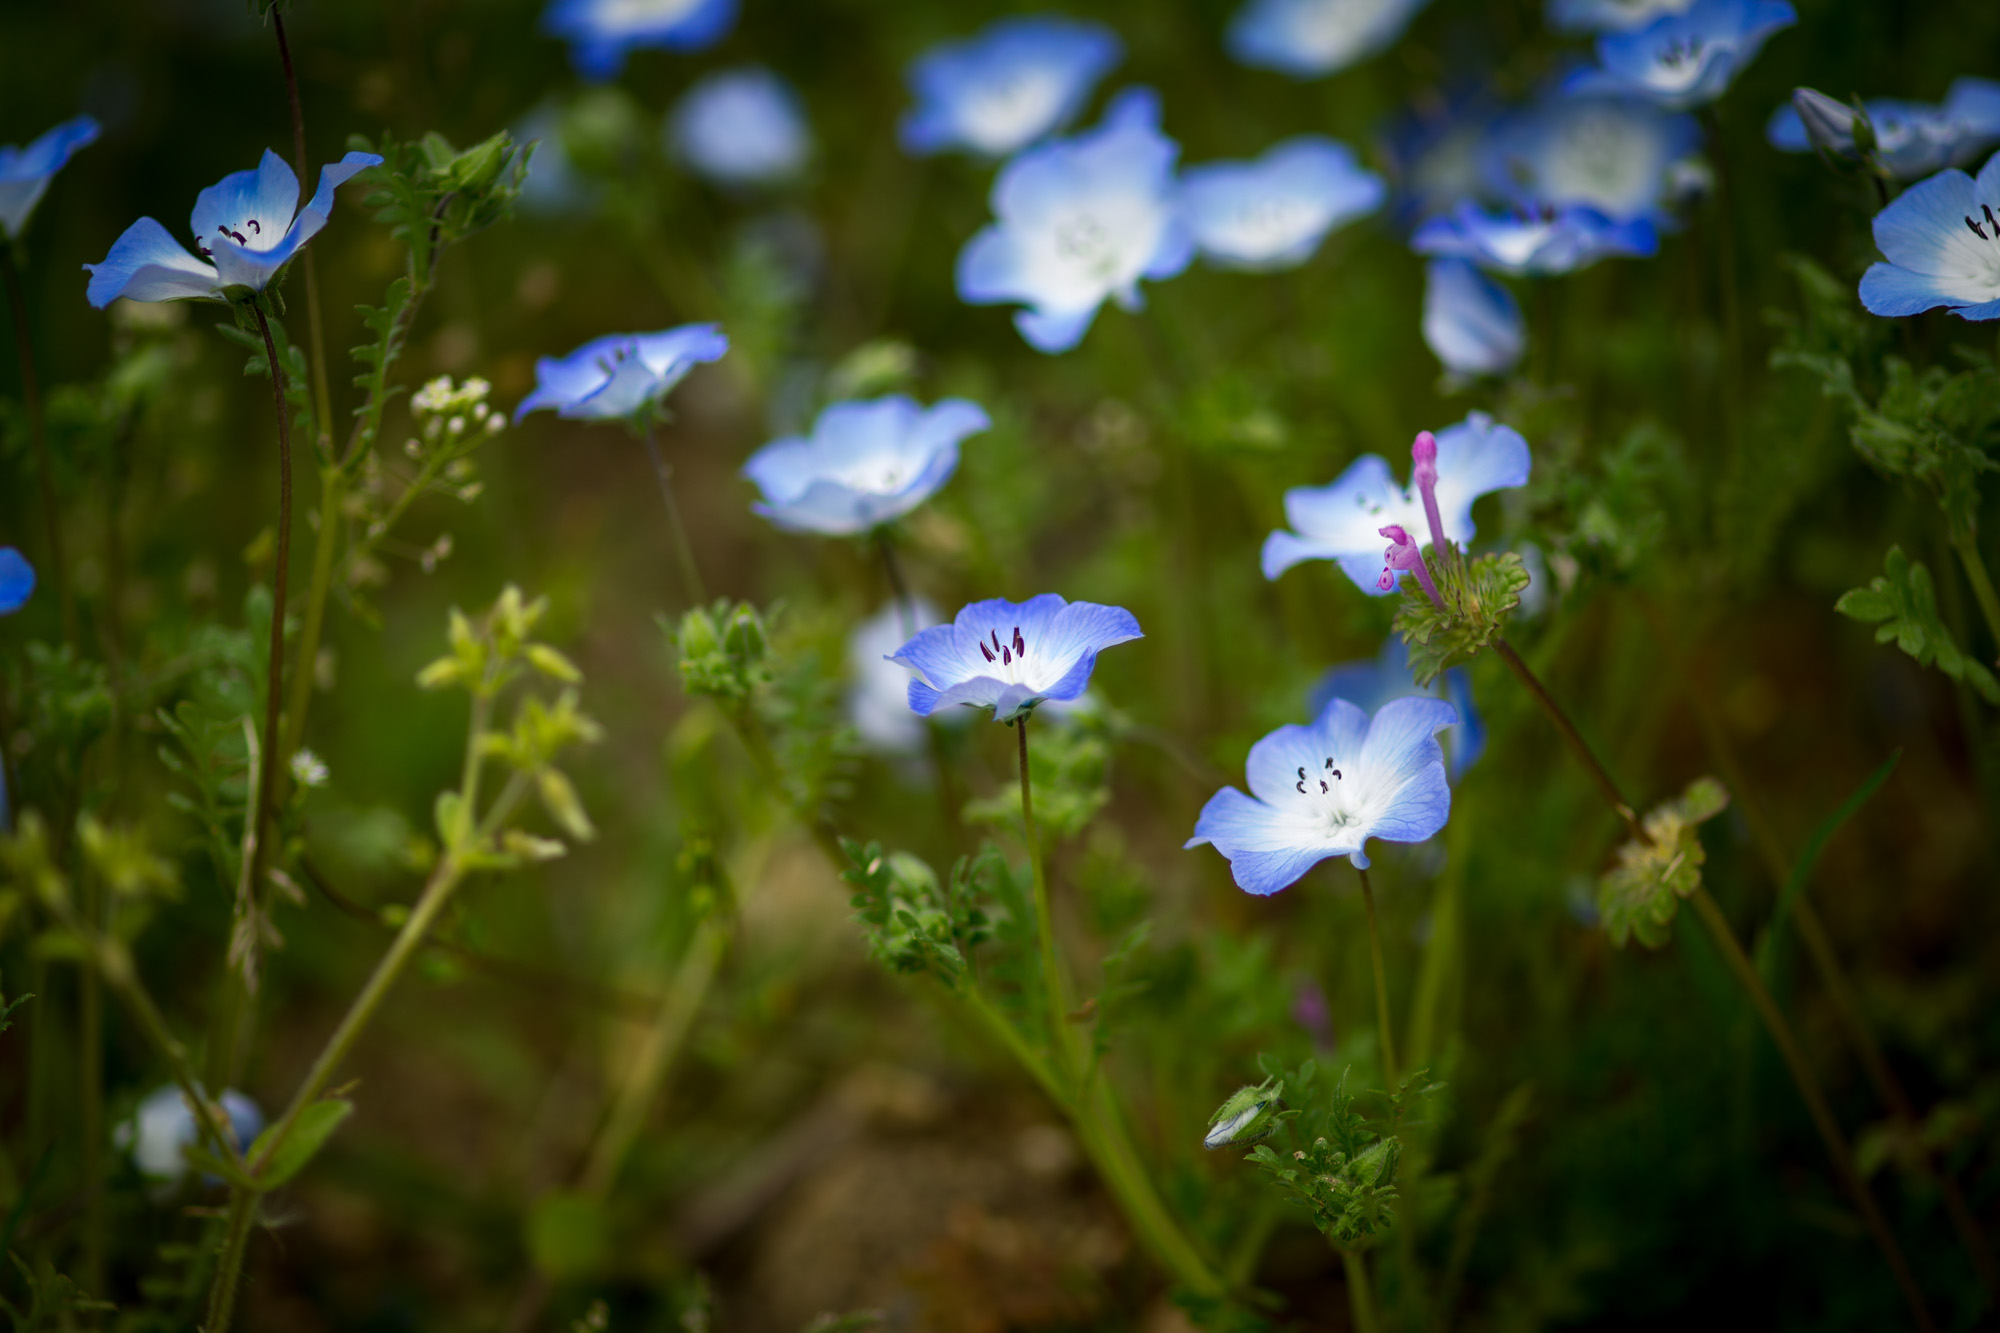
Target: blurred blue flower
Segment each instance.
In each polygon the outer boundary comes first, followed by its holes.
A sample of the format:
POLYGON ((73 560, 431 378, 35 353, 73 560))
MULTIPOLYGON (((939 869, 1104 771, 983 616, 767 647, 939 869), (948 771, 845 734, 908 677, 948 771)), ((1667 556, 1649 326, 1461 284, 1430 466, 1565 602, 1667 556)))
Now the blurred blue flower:
POLYGON ((532 410, 553 409, 563 418, 591 420, 628 420, 657 411, 668 394, 695 365, 717 360, 728 351, 728 340, 717 324, 690 324, 651 334, 612 334, 592 340, 563 357, 541 357, 536 364, 537 387, 517 406, 514 417, 517 422, 532 410))
MULTIPOLYGON (((915 754, 924 747, 924 723, 910 709, 907 698, 911 672, 890 658, 909 638, 903 606, 893 601, 856 628, 849 638, 847 653, 849 684, 846 697, 848 718, 865 746, 876 753, 898 756, 915 754)), ((929 602, 917 597, 911 608, 916 629, 928 628, 939 623, 938 611, 929 602)))
POLYGON ((1546 15, 1550 25, 1560 31, 1578 32, 1591 31, 1625 31, 1644 26, 1660 17, 1685 13, 1695 0, 1549 0, 1546 15))
POLYGON ((1020 303, 1030 308, 1015 313, 1015 324, 1030 345, 1051 354, 1074 347, 1087 331, 1104 299, 1111 298, 1130 311, 1142 307, 1139 279, 1163 279, 1182 272, 1193 256, 1193 242, 1180 209, 1174 167, 1180 147, 1159 132, 1159 100, 1150 90, 1134 88, 1117 96, 1096 129, 1029 149, 1002 169, 990 193, 995 220, 968 241, 957 259, 957 284, 961 298, 972 304, 1020 303))
MULTIPOLYGON (((1942 105, 1884 98, 1867 100, 1863 105, 1877 140, 1876 154, 1881 164, 1900 179, 1913 180, 1949 166, 1960 166, 2000 142, 2000 82, 1968 77, 1954 81, 1942 105)), ((1814 148, 1796 105, 1788 101, 1775 111, 1767 126, 1768 141, 1783 152, 1809 152, 1814 148)), ((1852 157, 1851 109, 1842 105, 1839 128, 1832 133, 1829 151, 1852 157)))
POLYGON ((1483 147, 1482 168, 1492 191, 1525 207, 1582 205, 1618 222, 1644 217, 1659 225, 1672 221, 1665 204, 1669 189, 1669 169, 1696 152, 1701 140, 1700 128, 1691 116, 1665 111, 1653 102, 1635 98, 1555 94, 1503 120, 1483 147))
POLYGON ((1443 827, 1449 815, 1451 795, 1437 732, 1458 722, 1452 704, 1429 696, 1393 699, 1372 716, 1346 699, 1332 698, 1311 724, 1282 726, 1252 746, 1245 765, 1250 796, 1231 786, 1218 791, 1203 808, 1187 848, 1211 843, 1230 863, 1235 883, 1249 893, 1268 896, 1294 883, 1321 860, 1345 854, 1357 868, 1368 868, 1367 839, 1420 843, 1443 827))
POLYGON ((905 149, 926 155, 958 147, 986 158, 1005 158, 1065 126, 1083 109, 1096 85, 1122 58, 1122 44, 1107 27, 1057 16, 1035 15, 996 20, 971 39, 935 47, 912 63, 906 78, 918 104, 901 120, 900 136, 905 149))
POLYGON ((88 116, 80 116, 56 126, 23 148, 0 144, 0 239, 20 237, 53 176, 64 166, 75 151, 95 141, 101 132, 97 121, 88 116))
POLYGON ((1513 295, 1498 282, 1480 273, 1470 262, 1454 258, 1433 259, 1426 267, 1426 284, 1421 329, 1425 341, 1450 374, 1464 378, 1505 373, 1519 361, 1526 348, 1526 331, 1521 311, 1513 295))
POLYGON ((764 492, 751 508, 783 529, 838 536, 866 533, 911 511, 939 490, 956 470, 962 438, 990 427, 990 419, 979 405, 963 399, 945 399, 926 409, 905 395, 836 403, 820 412, 809 437, 787 437, 768 444, 750 457, 742 472, 764 492))
POLYGON ((2000 197, 2000 154, 1994 155, 1975 179, 1958 169, 1947 169, 1909 188, 1877 214, 1872 224, 1875 242, 1887 261, 1874 263, 1862 277, 1859 292, 1862 303, 1873 315, 1903 317, 1943 306, 1967 321, 2000 319, 2000 197))
MULTIPOLYGON (((1375 660, 1345 663, 1329 669, 1309 694, 1308 712, 1316 716, 1322 713, 1334 698, 1344 699, 1371 714, 1393 699, 1405 697, 1437 697, 1434 691, 1417 686, 1411 673, 1406 643, 1398 636, 1390 636, 1375 660)), ((1455 780, 1484 753, 1486 729, 1473 704, 1468 674, 1461 668, 1451 668, 1439 679, 1444 698, 1454 706, 1458 716, 1445 738, 1450 775, 1455 780)))
POLYGON ((292 168, 267 148, 259 168, 232 173, 199 193, 190 220, 200 259, 186 251, 156 219, 143 216, 119 237, 102 263, 82 266, 91 274, 86 293, 89 303, 100 309, 121 298, 144 302, 200 299, 226 301, 230 287, 263 291, 307 242, 327 224, 337 188, 359 172, 383 162, 379 155, 349 151, 340 162, 323 166, 317 190, 302 210, 298 208, 299 185, 292 168))
POLYGON ((1786 0, 1698 0, 1682 14, 1664 13, 1641 28, 1601 35, 1595 44, 1600 67, 1579 69, 1564 82, 1568 91, 1642 96, 1677 111, 1705 104, 1720 96, 1741 69, 1749 64, 1772 34, 1796 23, 1796 12, 1786 0))
POLYGON ((1000 598, 968 604, 951 623, 922 630, 890 658, 918 673, 908 684, 908 706, 925 717, 951 704, 992 708, 997 722, 1030 714, 1041 702, 1073 700, 1085 693, 1099 651, 1143 636, 1134 617, 1123 608, 1083 602, 1068 603, 1058 594, 1043 594, 1018 604, 1000 598))
POLYGON ((1496 106, 1489 91, 1476 87, 1445 98, 1428 98, 1412 104, 1392 120, 1377 142, 1394 187, 1394 211, 1400 221, 1411 223, 1487 196, 1487 182, 1482 171, 1486 142, 1496 122, 1496 106))
MULTIPOLYGON (((1362 455, 1328 486, 1293 488, 1283 496, 1287 520, 1296 531, 1276 530, 1268 536, 1262 552, 1262 570, 1272 580, 1294 565, 1310 558, 1335 560, 1356 585, 1373 596, 1388 591, 1377 586, 1383 563, 1382 527, 1398 525, 1418 533, 1429 530, 1423 500, 1416 487, 1397 487, 1388 463, 1377 454, 1362 455)), ((1436 435, 1436 496, 1447 538, 1464 546, 1476 533, 1471 513, 1474 500, 1492 491, 1525 485, 1532 465, 1528 445, 1518 432, 1478 411, 1436 435)))
POLYGON ((1182 174, 1182 206, 1197 247, 1208 257, 1226 266, 1267 271, 1294 266, 1309 258, 1331 229, 1381 208, 1387 190, 1380 177, 1361 168, 1351 148, 1322 136, 1304 135, 1280 142, 1256 160, 1211 162, 1188 168, 1182 174))
POLYGON ((670 151, 702 175, 728 186, 780 183, 801 174, 811 155, 813 141, 801 106, 793 91, 770 70, 753 66, 721 72, 704 78, 685 94, 666 125, 670 151))
POLYGON ((1464 258, 1482 267, 1513 276, 1562 274, 1583 268, 1608 255, 1649 256, 1658 251, 1657 231, 1650 221, 1643 218, 1617 222, 1588 207, 1574 206, 1528 211, 1485 211, 1472 204, 1463 204, 1449 214, 1428 219, 1413 235, 1410 246, 1420 254, 1464 258))
POLYGON ((1335 72, 1389 47, 1399 38, 1414 15, 1430 0, 1249 0, 1232 19, 1226 37, 1233 58, 1248 66, 1273 69, 1303 80, 1335 72))
POLYGON ((35 571, 25 557, 14 547, 0 547, 0 615, 10 614, 20 609, 32 594, 36 585, 35 571))
POLYGON ((546 218, 584 213, 594 206, 601 191, 599 183, 580 172, 568 153, 563 137, 563 117, 561 107, 547 103, 533 110, 512 129, 515 142, 536 144, 518 200, 523 211, 546 218))
POLYGON ((700 50, 717 42, 733 27, 738 0, 552 0, 541 16, 540 27, 544 33, 571 44, 571 62, 586 79, 605 80, 618 75, 632 49, 700 50))
MULTIPOLYGON (((178 1085, 168 1084, 149 1095, 127 1121, 121 1123, 114 1132, 114 1144, 130 1154, 140 1174, 159 1184, 175 1184, 187 1173, 182 1149, 197 1142, 199 1136, 194 1118, 178 1085)), ((262 1130, 264 1122, 260 1109, 246 1096, 232 1089, 224 1091, 218 1101, 229 1121, 239 1149, 247 1148, 262 1130)), ((215 1183, 213 1177, 203 1177, 206 1183, 215 1183)))

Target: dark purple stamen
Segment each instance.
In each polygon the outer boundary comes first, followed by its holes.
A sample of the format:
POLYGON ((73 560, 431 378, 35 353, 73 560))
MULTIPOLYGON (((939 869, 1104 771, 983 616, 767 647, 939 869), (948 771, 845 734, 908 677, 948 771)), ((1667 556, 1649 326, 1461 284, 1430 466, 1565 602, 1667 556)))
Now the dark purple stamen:
POLYGON ((261 229, 257 220, 251 218, 246 224, 254 234, 261 235, 261 229))
POLYGON ((1013 640, 1014 652, 1017 657, 1025 657, 1025 641, 1018 626, 1013 629, 1013 640))
POLYGON ((994 651, 997 652, 1002 649, 1002 644, 998 638, 997 629, 990 632, 994 651))
POLYGON ((1330 771, 1337 780, 1342 778, 1341 771, 1334 767, 1332 757, 1327 757, 1325 761, 1325 767, 1326 771, 1330 771))
POLYGON ((1002 665, 1011 665, 1013 660, 1013 655, 1010 648, 1003 647, 1002 652, 1002 665))
POLYGON ((993 652, 987 648, 986 644, 982 641, 979 645, 984 656, 989 663, 996 660, 993 652))
POLYGON ((1965 215, 1964 221, 1968 228, 1982 240, 1989 239, 1986 233, 1981 227, 1970 215, 1965 215))

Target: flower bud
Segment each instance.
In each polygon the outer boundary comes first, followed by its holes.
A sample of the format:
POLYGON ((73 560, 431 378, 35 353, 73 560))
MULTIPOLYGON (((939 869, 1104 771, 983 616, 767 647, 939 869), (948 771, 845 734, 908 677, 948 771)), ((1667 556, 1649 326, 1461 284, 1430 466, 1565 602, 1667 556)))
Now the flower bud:
POLYGON ((1277 1127, 1283 1088, 1282 1081, 1267 1080, 1264 1084, 1242 1087, 1213 1114, 1203 1145, 1210 1149, 1255 1141, 1270 1135, 1277 1127))
POLYGON ((1874 135, 1865 113, 1812 88, 1799 87, 1791 98, 1809 140, 1819 151, 1852 159, 1873 146, 1874 135), (1867 137, 1866 149, 1859 142, 1863 131, 1867 137))

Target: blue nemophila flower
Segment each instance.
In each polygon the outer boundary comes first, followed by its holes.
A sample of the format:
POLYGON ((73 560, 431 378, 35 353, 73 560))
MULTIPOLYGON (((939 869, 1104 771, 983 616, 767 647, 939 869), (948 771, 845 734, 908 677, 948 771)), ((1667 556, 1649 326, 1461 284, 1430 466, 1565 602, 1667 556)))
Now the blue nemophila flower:
POLYGON ((1521 309, 1510 291, 1466 261, 1458 258, 1438 258, 1426 265, 1426 284, 1421 327, 1424 340, 1452 376, 1463 378, 1504 374, 1520 360, 1526 348, 1526 331, 1521 309))
POLYGON ((1625 31, 1641 27, 1661 17, 1686 13, 1695 0, 1548 0, 1547 18, 1551 26, 1562 31, 1625 31))
POLYGON ((668 394, 695 365, 717 360, 728 351, 728 340, 717 324, 690 324, 651 334, 612 334, 589 341, 564 357, 541 357, 536 364, 536 388, 517 406, 514 417, 517 422, 532 410, 553 409, 564 418, 592 420, 629 420, 658 411, 668 394))
POLYGON ((1273 69, 1298 78, 1311 78, 1339 71, 1392 45, 1428 0, 1249 0, 1232 19, 1227 34, 1228 49, 1239 62, 1256 67, 1273 69))
POLYGON ((1660 225, 1671 220, 1665 206, 1670 187, 1670 169, 1696 152, 1702 135, 1692 116, 1665 111, 1654 103, 1638 98, 1556 94, 1502 121, 1484 146, 1482 168, 1493 192, 1527 207, 1581 205, 1616 221, 1645 217, 1660 225))
POLYGON ((1005 722, 1030 713, 1042 702, 1075 700, 1086 691, 1099 651, 1143 636, 1135 618, 1123 608, 1084 602, 1068 603, 1058 594, 1043 594, 1020 603, 997 599, 968 604, 950 624, 926 628, 890 657, 918 674, 908 682, 908 706, 923 717, 952 705, 993 708, 995 720, 1005 722))
POLYGON ((1608 255, 1649 257, 1658 251, 1658 234, 1652 222, 1644 217, 1618 222, 1591 208, 1578 205, 1529 211, 1486 211, 1468 203, 1422 224, 1411 238, 1412 249, 1421 254, 1463 258, 1484 268, 1514 276, 1562 274, 1585 268, 1608 255))
POLYGON ((1877 214, 1872 224, 1875 242, 1887 261, 1873 264, 1862 277, 1859 292, 1863 306, 1876 315, 1898 317, 1944 307, 1966 320, 1983 321, 2000 318, 2000 153, 1993 156, 1975 179, 1959 169, 1947 169, 1909 188, 1877 214))
POLYGON ((100 309, 121 298, 145 302, 197 299, 227 301, 230 289, 264 290, 328 221, 337 188, 359 172, 384 161, 379 155, 354 151, 322 169, 317 190, 302 209, 298 207, 299 184, 292 168, 267 148, 258 168, 232 173, 198 194, 190 220, 199 259, 182 247, 159 221, 143 216, 119 237, 102 263, 82 266, 91 274, 86 293, 89 303, 100 309))
POLYGON ((839 402, 820 412, 809 436, 784 437, 763 447, 748 460, 742 472, 764 492, 751 508, 783 529, 839 536, 865 533, 906 514, 939 490, 958 468, 960 443, 966 436, 990 428, 990 419, 979 405, 963 399, 945 399, 926 409, 908 396, 896 395, 879 399, 839 402))
POLYGON ((812 151, 811 134, 801 105, 792 90, 772 72, 760 67, 744 67, 707 76, 686 93, 666 126, 670 151, 699 173, 726 185, 771 184, 795 177, 805 168, 812 151))
POLYGON ((36 573, 25 557, 14 547, 0 547, 0 615, 10 614, 20 609, 31 596, 36 585, 36 573))
MULTIPOLYGON (((138 1172, 158 1184, 176 1184, 187 1172, 182 1150, 198 1141, 199 1136, 192 1111, 178 1086, 170 1084, 154 1091, 138 1106, 131 1118, 120 1124, 114 1132, 115 1145, 130 1153, 138 1172)), ((254 1102, 234 1089, 224 1091, 218 1100, 240 1149, 249 1147, 263 1128, 263 1115, 254 1102)))
POLYGON ((1122 44, 1104 25, 1038 14, 994 21, 973 38, 932 48, 911 65, 906 78, 918 104, 901 119, 900 136, 904 147, 913 153, 930 154, 956 148, 989 158, 1006 158, 1068 124, 1084 107, 1098 82, 1122 59, 1122 44))
POLYGON ((1188 168, 1182 174, 1182 203, 1189 228, 1201 253, 1224 266, 1258 270, 1292 267, 1308 259, 1331 229, 1379 209, 1387 193, 1381 177, 1361 167, 1351 148, 1321 136, 1303 135, 1280 142, 1256 160, 1211 162, 1188 168))
POLYGON ((1720 97, 1740 70, 1749 64, 1771 35, 1796 23, 1796 12, 1786 0, 1698 0, 1682 14, 1662 14, 1643 27, 1602 35, 1595 44, 1600 67, 1579 70, 1566 81, 1568 91, 1642 96, 1677 111, 1698 106, 1720 97))
MULTIPOLYGON (((1408 647, 1399 636, 1390 636, 1375 659, 1341 664, 1330 669, 1313 688, 1308 699, 1308 712, 1318 716, 1334 698, 1344 699, 1371 714, 1392 700, 1405 697, 1437 697, 1434 690, 1417 686, 1408 664, 1408 647)), ((1454 780, 1482 755, 1487 738, 1484 723, 1473 705, 1469 677, 1462 668, 1449 668, 1434 685, 1458 713, 1458 720, 1444 738, 1450 774, 1454 780)))
POLYGON ((75 151, 95 141, 101 132, 98 123, 90 116, 80 116, 51 129, 26 146, 0 145, 0 239, 20 237, 53 176, 64 166, 75 151))
POLYGON ((540 23, 543 32, 571 44, 571 62, 587 79, 604 80, 618 75, 632 49, 699 50, 714 44, 727 34, 736 16, 737 0, 554 0, 544 11, 540 23))
MULTIPOLYGON (((1377 454, 1362 455, 1328 486, 1290 489, 1283 496, 1287 519, 1296 531, 1281 530, 1270 533, 1262 551, 1262 570, 1272 580, 1294 565, 1309 559, 1334 559, 1357 586, 1374 595, 1394 588, 1383 586, 1383 529, 1393 526, 1422 532, 1429 529, 1424 482, 1430 477, 1420 459, 1411 488, 1397 487, 1388 463, 1377 454)), ((1412 452, 1421 456, 1429 443, 1435 479, 1429 486, 1447 541, 1469 544, 1476 532, 1471 512, 1474 501, 1491 491, 1525 485, 1532 465, 1527 443, 1518 432, 1476 411, 1461 422, 1434 435, 1421 431, 1412 452)))
POLYGON ((957 284, 961 298, 972 304, 1019 303, 1029 308, 1015 312, 1015 324, 1030 345, 1050 354, 1074 347, 1087 331, 1104 299, 1111 298, 1130 311, 1142 307, 1139 279, 1165 279, 1181 272, 1193 257, 1193 242, 1181 211, 1174 172, 1180 146, 1159 132, 1159 100, 1150 90, 1134 88, 1118 95, 1096 129, 1029 149, 1001 170, 990 196, 996 220, 970 239, 957 258, 957 284))
POLYGON ((1251 894, 1270 895, 1296 882, 1321 860, 1346 854, 1357 868, 1368 868, 1367 839, 1417 843, 1434 835, 1447 821, 1451 797, 1437 732, 1458 722, 1453 705, 1433 697, 1408 697, 1390 701, 1372 716, 1346 699, 1331 699, 1312 724, 1282 726, 1252 746, 1245 766, 1250 794, 1224 787, 1203 808, 1187 848, 1211 844, 1229 861, 1236 884, 1251 894))
MULTIPOLYGON (((1960 166, 2000 142, 2000 82, 1968 77, 1954 81, 1942 105, 1883 98, 1862 103, 1875 138, 1874 158, 1899 179, 1912 180, 1951 166, 1960 166)), ((1812 152, 1815 136, 1828 151, 1848 158, 1856 155, 1852 134, 1853 108, 1804 87, 1775 111, 1766 128, 1770 144, 1786 152, 1812 152), (1801 116, 1800 103, 1815 107, 1819 134, 1813 136, 1801 116)))

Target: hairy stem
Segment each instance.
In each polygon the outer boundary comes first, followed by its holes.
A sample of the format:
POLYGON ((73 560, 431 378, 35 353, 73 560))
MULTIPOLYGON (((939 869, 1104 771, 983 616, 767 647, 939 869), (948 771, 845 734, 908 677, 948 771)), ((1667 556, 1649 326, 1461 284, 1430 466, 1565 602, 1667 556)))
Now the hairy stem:
POLYGON ((1380 1333, 1381 1325, 1368 1272, 1365 1255, 1349 1248, 1336 1246, 1342 1260, 1353 1322, 1357 1333, 1380 1333))
POLYGON ((1962 538, 1953 537, 1952 543, 1958 553, 1996 649, 2000 651, 2000 600, 1975 539, 1969 536, 1962 538))
POLYGON ((1837 1176, 1888 1263, 1918 1328, 1928 1332, 1935 1328, 1919 1290, 1901 1252, 1866 1185, 1855 1168, 1853 1154, 1787 1020, 1764 985, 1721 910, 1705 887, 1698 887, 1691 900, 1713 940, 1750 999, 1785 1062, 1815 1124, 1837 1176))
POLYGON ((1491 645, 1544 711, 1624 823, 1631 836, 1642 841, 1649 841, 1632 807, 1625 801, 1616 784, 1563 710, 1520 656, 1505 640, 1496 637, 1491 645))
POLYGON ((649 419, 642 428, 641 432, 663 499, 683 583, 683 590, 689 606, 696 607, 707 604, 707 594, 671 483, 671 470, 658 446, 655 424, 649 419))
POLYGON ((211 1291, 206 1320, 201 1333, 227 1333, 232 1321, 236 1294, 239 1287, 251 1229, 254 1224, 260 1200, 254 1192, 237 1190, 231 1196, 224 1241, 211 1291))
POLYGON ((321 497, 311 579, 306 600, 289 703, 285 713, 284 742, 281 753, 287 762, 304 742, 304 728, 315 683, 317 661, 343 518, 342 511, 346 488, 346 473, 339 465, 327 464, 320 469, 321 497))
POLYGON ((1051 900, 1033 809, 1028 740, 1029 714, 1024 713, 1014 721, 1018 742, 1020 789, 1025 840, 1032 874, 1037 933, 1045 1003, 1048 1013, 1049 1037, 1059 1071, 1073 1080, 1078 1075, 1068 1021, 1068 1007, 1055 946, 1051 900))
POLYGON ((253 902, 262 878, 262 870, 270 864, 269 826, 272 819, 276 772, 283 766, 280 731, 283 696, 284 650, 293 497, 290 421, 283 371, 261 301, 253 301, 250 306, 262 337, 269 365, 278 427, 280 470, 279 519, 274 573, 265 723, 263 730, 263 755, 252 819, 253 850, 249 882, 253 902))
POLYGON ((48 539, 50 573, 57 592, 65 642, 75 647, 78 635, 76 609, 67 571, 58 500, 55 491, 52 462, 47 443, 42 401, 30 340, 30 330, 24 293, 10 243, 0 238, 0 278, 4 283, 12 316, 22 385, 23 401, 36 460, 40 498, 48 539))
POLYGON ((1374 983, 1379 1036, 1384 1073, 1392 1090, 1400 1081, 1395 1049, 1384 957, 1371 882, 1367 870, 1357 867, 1366 915, 1374 983))

